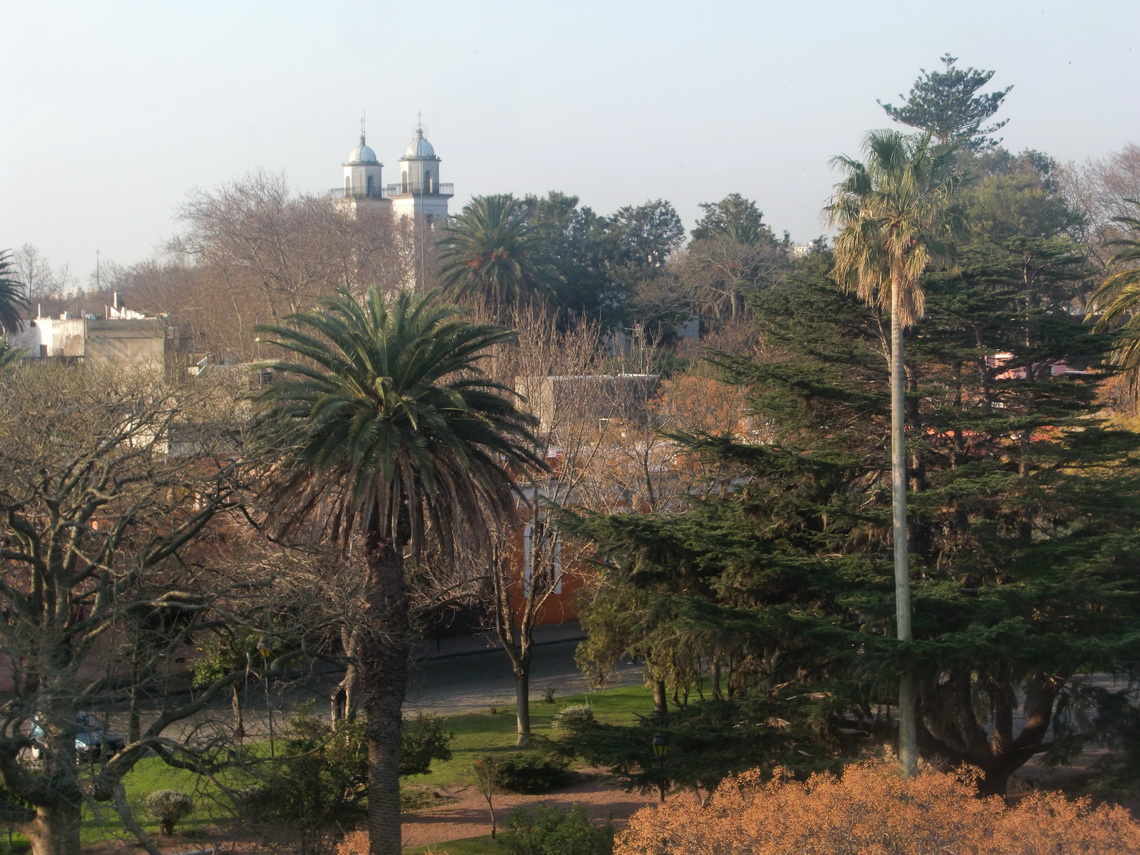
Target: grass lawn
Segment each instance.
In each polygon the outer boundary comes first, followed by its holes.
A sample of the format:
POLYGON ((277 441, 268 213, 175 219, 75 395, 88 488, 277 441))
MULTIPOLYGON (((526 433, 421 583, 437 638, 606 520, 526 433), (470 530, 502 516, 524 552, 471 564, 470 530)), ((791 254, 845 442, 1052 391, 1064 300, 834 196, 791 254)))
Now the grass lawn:
POLYGON ((501 855, 505 851, 502 845, 496 840, 492 840, 489 835, 485 836, 404 849, 405 855, 501 855))
MULTIPOLYGON (((403 779, 411 787, 441 788, 456 785, 475 785, 472 763, 485 752, 506 752, 513 749, 517 740, 516 719, 512 708, 496 712, 446 716, 447 727, 455 735, 451 745, 453 758, 446 762, 433 762, 430 774, 403 779)), ((652 712, 651 690, 643 686, 610 689, 565 697, 552 704, 531 701, 531 731, 538 736, 552 736, 551 719, 561 709, 571 705, 587 703, 593 708, 597 720, 604 723, 628 725, 636 724, 639 715, 644 716, 652 712)))
MULTIPOLYGON (((136 821, 150 834, 157 837, 159 830, 145 806, 147 795, 160 790, 178 790, 190 795, 194 803, 194 813, 179 822, 176 830, 180 836, 193 839, 209 826, 223 825, 234 817, 232 808, 216 782, 210 778, 190 771, 169 766, 156 756, 139 761, 124 780, 124 789, 136 821)), ((117 839, 134 840, 133 834, 124 827, 112 803, 99 803, 84 806, 81 839, 85 846, 117 839)), ((229 772, 225 782, 232 786, 241 773, 229 772)))
MULTIPOLYGON (((165 789, 181 790, 194 798, 195 812, 177 826, 181 837, 193 839, 209 826, 224 825, 232 819, 232 811, 216 781, 189 771, 170 767, 157 758, 146 758, 138 763, 124 781, 127 799, 134 810, 136 820, 151 834, 158 835, 158 828, 145 809, 145 800, 150 793, 165 789)), ((435 762, 427 775, 404 778, 407 787, 438 789, 454 786, 475 785, 472 763, 486 751, 507 752, 513 749, 517 738, 515 712, 511 709, 445 717, 448 729, 455 735, 451 745, 453 758, 446 762, 435 762)), ((551 719, 561 709, 569 705, 589 703, 599 721, 616 724, 634 724, 639 716, 652 712, 651 694, 647 687, 621 687, 580 695, 568 696, 548 705, 539 698, 531 703, 532 732, 539 736, 552 736, 551 719)), ((113 839, 133 839, 111 804, 98 804, 84 809, 82 841, 85 847, 113 839)), ((434 848, 436 855, 446 850, 453 855, 485 855, 502 852, 500 845, 487 837, 449 843, 446 849, 434 848)), ((233 786, 239 773, 228 773, 227 783, 233 786)), ((254 753, 268 753, 264 746, 249 746, 254 753)), ((430 846, 408 852, 426 853, 430 846)))

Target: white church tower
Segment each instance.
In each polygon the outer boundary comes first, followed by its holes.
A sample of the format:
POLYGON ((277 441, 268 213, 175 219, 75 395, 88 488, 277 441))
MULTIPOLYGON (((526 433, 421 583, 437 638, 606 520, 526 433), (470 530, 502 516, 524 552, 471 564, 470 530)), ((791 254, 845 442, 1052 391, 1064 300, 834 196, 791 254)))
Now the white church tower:
POLYGON ((416 136, 408 145, 400 162, 400 183, 387 185, 385 196, 391 200, 392 210, 397 216, 410 217, 423 222, 430 230, 444 222, 448 215, 448 201, 453 195, 453 185, 440 183, 439 165, 440 160, 430 142, 424 137, 422 125, 417 128, 416 136))
POLYGON ((343 191, 334 191, 344 207, 354 211, 362 205, 386 204, 381 179, 382 164, 378 160, 374 151, 366 143, 362 127, 359 143, 349 154, 347 160, 343 165, 343 191))

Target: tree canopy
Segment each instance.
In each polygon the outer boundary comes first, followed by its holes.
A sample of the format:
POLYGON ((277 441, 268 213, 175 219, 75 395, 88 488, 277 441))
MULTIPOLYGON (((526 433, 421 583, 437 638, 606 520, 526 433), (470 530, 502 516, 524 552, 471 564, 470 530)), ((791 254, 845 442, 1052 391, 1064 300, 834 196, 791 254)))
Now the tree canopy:
POLYGON ((15 264, 9 251, 1 251, 0 256, 0 334, 20 331, 24 325, 21 311, 27 304, 24 285, 16 276, 15 264))
MULTIPOLYGON (((582 617, 590 636, 583 654, 600 666, 622 652, 642 656, 680 700, 702 683, 735 698, 759 697, 788 682, 804 691, 831 691, 871 729, 876 702, 896 703, 894 677, 907 668, 915 675, 919 750, 983 769, 983 788, 1000 793, 1011 772, 1037 753, 1061 756, 1095 732, 1081 725, 1090 708, 1115 702, 1078 675, 1124 668, 1136 656, 1137 582, 1127 570, 1140 516, 1134 459, 1139 439, 1098 422, 1094 402, 1105 341, 1070 312, 1064 290, 1024 276, 1013 251, 1002 266, 970 250, 959 273, 926 274, 927 319, 910 333, 908 410, 909 540, 913 579, 913 642, 894 643, 887 393, 883 318, 828 281, 829 258, 807 256, 782 284, 757 294, 753 317, 767 346, 765 359, 724 356, 721 365, 750 392, 750 410, 771 432, 764 446, 694 435, 690 448, 730 465, 723 491, 714 488, 682 515, 586 515, 577 525, 606 559, 605 577, 582 617)), ((1026 242, 1044 270, 1066 282, 1074 260, 1026 242)))
POLYGON ((4 818, 31 839, 36 853, 71 855, 80 851, 80 812, 83 801, 109 802, 120 792, 124 775, 150 752, 175 765, 201 767, 202 759, 168 728, 205 708, 241 671, 220 674, 189 695, 166 698, 158 713, 141 722, 140 698, 166 693, 177 656, 185 656, 193 630, 205 632, 224 616, 238 615, 247 589, 215 572, 213 562, 201 562, 201 541, 218 534, 217 518, 235 503, 233 453, 241 423, 233 418, 232 399, 203 382, 174 386, 151 374, 54 364, 26 364, 4 368, 0 401, 0 662, 3 680, 10 681, 0 716, 0 789, 19 803, 4 818), (118 709, 130 716, 125 742, 90 771, 77 765, 77 715, 118 709), (38 763, 27 762, 33 748, 41 755, 38 763), (43 733, 33 741, 35 724, 43 733))
POLYGON ((441 282, 452 298, 483 301, 498 319, 503 320, 511 313, 553 296, 561 276, 551 260, 550 229, 531 220, 524 204, 508 194, 475 197, 459 215, 451 219, 442 229, 437 242, 441 282))
MULTIPOLYGON (((1092 297, 1090 311, 1097 316, 1097 328, 1115 330, 1119 340, 1114 360, 1125 373, 1133 389, 1140 388, 1140 216, 1114 217, 1114 222, 1130 230, 1131 236, 1113 242, 1118 249, 1111 262, 1111 271, 1092 297)), ((1140 201, 1132 201, 1133 205, 1140 211, 1140 201)))
POLYGON ((986 127, 982 127, 1001 107, 1012 86, 995 92, 979 94, 979 90, 988 84, 995 72, 971 68, 962 69, 955 66, 957 58, 945 53, 941 60, 946 70, 927 72, 924 68, 907 95, 899 94, 902 104, 898 107, 878 102, 894 121, 928 132, 942 145, 963 145, 974 151, 982 151, 998 144, 1002 141, 988 136, 1005 126, 1009 120, 1003 120, 986 127))

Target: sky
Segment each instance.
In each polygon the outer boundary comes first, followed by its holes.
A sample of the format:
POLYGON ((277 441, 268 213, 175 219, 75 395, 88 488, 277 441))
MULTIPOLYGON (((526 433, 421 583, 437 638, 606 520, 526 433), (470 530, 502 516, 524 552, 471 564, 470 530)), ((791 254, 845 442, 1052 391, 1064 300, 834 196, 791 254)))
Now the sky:
POLYGON ((342 184, 341 165, 357 141, 363 113, 369 143, 384 164, 383 183, 398 180, 398 162, 422 115, 423 129, 441 158, 440 181, 454 183, 453 214, 476 194, 565 192, 601 214, 660 198, 671 202, 689 229, 701 214, 699 205, 737 192, 756 202, 774 230, 802 243, 828 231, 820 212, 839 176, 828 163, 837 154, 858 155, 865 132, 891 124, 876 101, 898 104, 923 69, 938 70, 945 52, 959 58, 957 66, 996 70, 988 90, 1013 86, 998 117, 1010 119, 1001 135, 1012 152, 1033 147, 1063 162, 1100 158, 1140 139, 1140 4, 1134 0, 1001 0, 915 3, 761 0, 500 0, 324 0, 193 0, 6 0, 0 65, 0 249, 34 245, 55 268, 66 264, 82 285, 90 280, 98 259, 127 266, 152 258, 183 228, 178 212, 195 190, 209 192, 258 170, 284 175, 297 192, 320 193, 342 184))

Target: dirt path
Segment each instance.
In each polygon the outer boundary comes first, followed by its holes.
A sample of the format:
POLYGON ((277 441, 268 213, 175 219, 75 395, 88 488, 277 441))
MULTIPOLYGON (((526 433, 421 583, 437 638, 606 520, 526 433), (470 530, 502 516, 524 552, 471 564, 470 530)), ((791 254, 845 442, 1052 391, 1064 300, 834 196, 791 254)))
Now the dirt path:
MULTIPOLYGON (((620 827, 631 814, 645 805, 656 803, 656 795, 623 792, 595 773, 588 773, 577 783, 558 792, 541 795, 500 794, 493 797, 498 827, 503 828, 509 815, 516 807, 544 802, 566 808, 580 803, 592 818, 602 820, 612 816, 620 827)), ((490 815, 486 801, 475 786, 440 792, 439 796, 448 801, 445 805, 406 815, 403 826, 403 841, 405 846, 419 846, 490 834, 490 815)))

